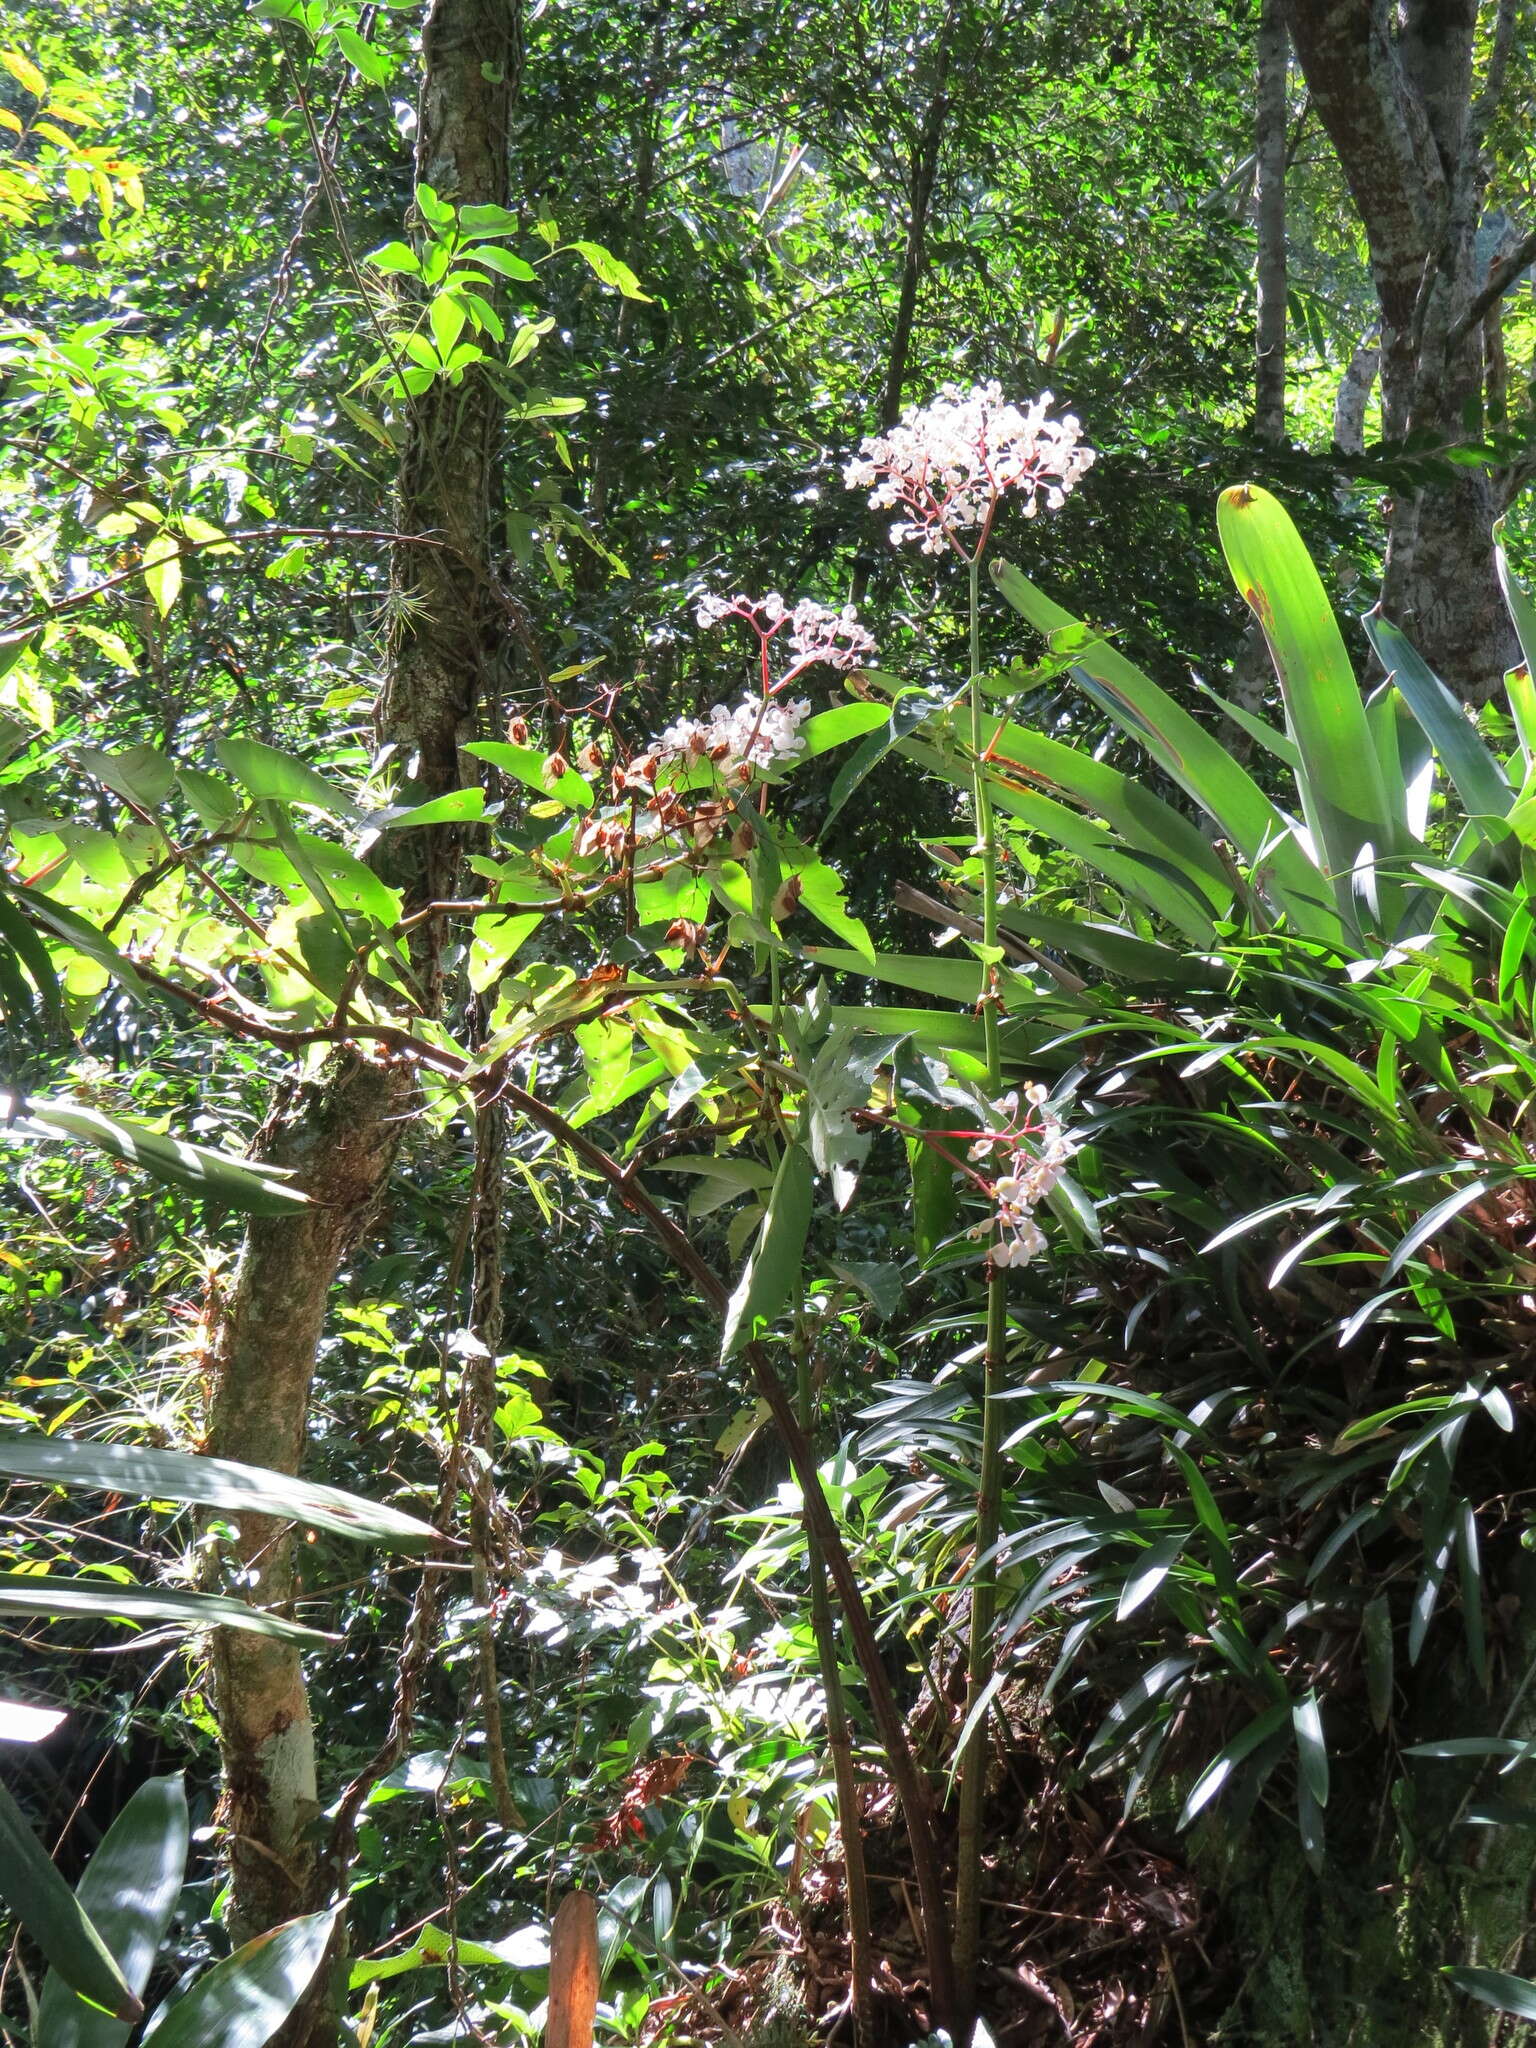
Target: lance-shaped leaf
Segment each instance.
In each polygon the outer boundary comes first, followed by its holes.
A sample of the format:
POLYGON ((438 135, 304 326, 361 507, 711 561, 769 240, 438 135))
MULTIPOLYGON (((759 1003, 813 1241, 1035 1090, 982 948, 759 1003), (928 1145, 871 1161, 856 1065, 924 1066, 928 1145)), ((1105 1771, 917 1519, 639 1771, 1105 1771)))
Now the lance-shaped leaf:
POLYGON ((316 1646, 335 1640, 321 1632, 225 1596, 189 1593, 97 1578, 65 1578, 41 1574, 0 1574, 0 1613, 64 1619, 108 1619, 135 1622, 164 1622, 186 1628, 220 1626, 316 1646))
POLYGON ((799 1145, 790 1144, 782 1156, 759 1236, 727 1307, 722 1336, 721 1359, 728 1359, 744 1344, 757 1338, 784 1306, 797 1284, 813 1205, 813 1173, 810 1158, 799 1145))
POLYGON ((100 1935, 40 1845, 10 1792, 0 1781, 0 1896, 29 1932, 53 1968, 71 1989, 105 2012, 132 2022, 142 2014, 142 2004, 125 1980, 100 1935))
POLYGON ((110 1116, 94 1108, 42 1098, 28 1098, 24 1114, 15 1096, 0 1089, 0 1118, 10 1130, 31 1138, 73 1138, 87 1142, 122 1163, 143 1169, 154 1177, 242 1213, 269 1215, 289 1213, 306 1207, 308 1197, 288 1184, 287 1170, 244 1159, 154 1131, 137 1121, 110 1116))
POLYGON ((88 1442, 54 1435, 0 1433, 0 1475, 113 1493, 266 1515, 407 1551, 419 1551, 434 1539, 435 1531, 427 1522, 336 1488, 239 1462, 130 1444, 88 1442))
POLYGON ((1343 884, 1367 845, 1381 858, 1399 852, 1395 805, 1389 802, 1379 759, 1366 718, 1362 696, 1322 582, 1294 525, 1278 501, 1260 487, 1244 485, 1223 492, 1218 505, 1218 532, 1233 580, 1263 628, 1278 675, 1290 733, 1300 753, 1299 790, 1305 816, 1329 875, 1343 884))
MULTIPOLYGON (((93 1854, 75 1891, 76 1901, 89 1916, 135 1997, 141 1999, 183 1884, 189 1840, 188 1811, 183 1781, 180 1774, 148 1780, 132 1795, 93 1854)), ((36 2035, 51 2048, 125 2048, 132 2024, 104 2013, 80 1999, 56 1971, 44 1981, 36 2035)))
POLYGON ((1459 702, 1398 629, 1374 610, 1363 615, 1362 623, 1376 653, 1432 745, 1469 814, 1507 815, 1515 795, 1501 765, 1484 745, 1459 702))
POLYGON ((325 1958, 340 1908, 333 1908, 289 1921, 257 1937, 203 1974, 185 1995, 156 2013, 142 2037, 147 2048, 265 2048, 303 1997, 325 1958))

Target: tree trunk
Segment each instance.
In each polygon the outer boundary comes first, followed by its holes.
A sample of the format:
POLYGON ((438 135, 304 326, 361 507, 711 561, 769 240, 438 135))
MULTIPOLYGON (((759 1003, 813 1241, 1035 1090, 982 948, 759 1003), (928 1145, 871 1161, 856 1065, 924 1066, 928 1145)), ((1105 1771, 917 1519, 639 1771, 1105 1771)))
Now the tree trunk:
MULTIPOLYGON (((1258 440, 1278 447, 1285 439, 1287 267, 1285 191, 1288 40, 1281 0, 1262 0, 1255 50, 1255 212, 1257 236, 1256 271, 1254 433, 1258 440)), ((1230 700, 1240 709, 1258 713, 1276 679, 1268 645, 1256 617, 1249 617, 1234 666, 1230 700)), ((1248 734, 1237 730, 1227 741, 1240 761, 1249 758, 1254 743, 1248 734)))
MULTIPOLYGON (((301 1216, 252 1221, 217 1339, 206 1447, 210 1453, 295 1472, 304 1454, 314 1359, 338 1265, 365 1226, 389 1176, 413 1093, 406 1070, 348 1054, 286 1092, 269 1120, 261 1152, 296 1169, 312 1204, 301 1216)), ((400 468, 394 645, 378 709, 378 733, 403 801, 421 802, 465 784, 459 755, 503 627, 490 570, 497 400, 488 383, 472 373, 457 387, 438 382, 411 405, 400 468)), ((290 1645, 219 1631, 213 1656, 232 1888, 231 1933, 240 1942, 310 1904, 315 1865, 308 1825, 318 1811, 313 1737, 300 1660, 290 1645)), ((447 201, 504 204, 510 87, 516 47, 515 0, 434 0, 425 26, 416 177, 447 201)), ((372 863, 403 896, 407 915, 452 894, 459 849, 453 828, 428 827, 381 840, 372 863)), ((247 1514, 231 1547, 241 1591, 255 1603, 284 1605, 297 1591, 295 1550, 285 1525, 247 1514)), ((441 977, 434 923, 428 918, 414 934, 413 965, 427 1012, 439 1006, 441 977)))
POLYGON ((900 418, 918 296, 925 261, 927 230, 949 106, 948 79, 955 8, 951 4, 940 30, 934 60, 933 84, 923 123, 917 138, 910 169, 908 221, 897 305, 880 405, 879 428, 883 432, 900 418))
POLYGON ((1475 87, 1473 59, 1478 0, 1286 0, 1292 42, 1365 230, 1380 315, 1380 367, 1385 441, 1414 444, 1392 504, 1383 604, 1454 690, 1471 702, 1487 700, 1517 655, 1513 635, 1497 590, 1490 533, 1503 495, 1491 471, 1433 461, 1434 449, 1479 437, 1484 413, 1484 350, 1474 253, 1486 182, 1482 143, 1500 98, 1514 31, 1515 0, 1500 0, 1486 73, 1475 87))

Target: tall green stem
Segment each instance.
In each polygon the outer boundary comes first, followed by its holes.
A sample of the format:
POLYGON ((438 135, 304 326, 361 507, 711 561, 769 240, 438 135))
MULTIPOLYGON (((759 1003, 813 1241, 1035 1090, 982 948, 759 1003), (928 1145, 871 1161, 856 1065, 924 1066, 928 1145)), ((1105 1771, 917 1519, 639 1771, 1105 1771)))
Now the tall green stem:
MULTIPOLYGON (((989 1752, 982 1701, 993 1676, 996 1601, 995 1550, 999 1536, 1001 1480, 1001 1391, 1006 1345, 1006 1279, 1001 1269, 989 1265, 986 1295, 986 1327, 981 1404, 982 1430, 967 1665, 966 1718, 968 1745, 959 1766, 955 1935, 955 1960, 960 2041, 968 2040, 975 2017, 980 1941, 984 1798, 989 1752)), ((982 874, 984 963, 982 1009, 989 1095, 996 1101, 1002 1087, 998 1009, 993 986, 997 945, 997 852, 992 810, 985 779, 980 671, 980 546, 969 570, 970 738, 973 757, 973 806, 982 874)))
MULTIPOLYGON (((813 1629, 825 1702, 828 1749, 833 1770, 839 1831, 843 1848, 850 1969, 850 2002, 855 2048, 870 2048, 874 2040, 873 1986, 874 1966, 871 1912, 849 1718, 843 1682, 836 1623, 823 1549, 810 1519, 804 1519, 813 1629)), ((799 1422, 808 1441, 815 1445, 815 1405, 809 1345, 802 1339, 796 1353, 799 1422)))

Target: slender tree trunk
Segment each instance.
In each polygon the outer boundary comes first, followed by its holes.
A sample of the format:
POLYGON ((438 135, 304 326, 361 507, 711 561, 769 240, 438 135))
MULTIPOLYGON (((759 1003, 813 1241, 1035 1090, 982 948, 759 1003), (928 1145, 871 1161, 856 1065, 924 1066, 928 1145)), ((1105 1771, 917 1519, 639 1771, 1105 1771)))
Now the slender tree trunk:
MULTIPOLYGON (((1293 45, 1364 227, 1379 308, 1384 440, 1414 442, 1420 451, 1478 437, 1484 408, 1483 314, 1475 268, 1476 237, 1487 182, 1483 143, 1501 97, 1515 26, 1516 0, 1498 0, 1486 70, 1480 84, 1473 78, 1478 0, 1285 0, 1293 45)), ((1383 604, 1454 690, 1470 701, 1483 701, 1495 690, 1517 651, 1495 581, 1490 529, 1502 506, 1501 485, 1488 469, 1426 463, 1422 451, 1393 498, 1383 604)))
MULTIPOLYGON (((1258 440, 1278 447, 1285 439, 1287 288, 1286 211, 1288 38, 1281 0, 1262 0, 1255 50, 1255 213, 1257 234, 1256 279, 1254 432, 1258 440)), ((1258 712, 1275 678, 1267 644, 1257 619, 1250 616, 1235 665, 1231 699, 1243 710, 1258 712)), ((1241 732, 1227 742, 1245 759, 1253 743, 1241 732)))
POLYGON ((1255 430, 1261 439, 1278 445, 1285 436, 1287 270, 1285 193, 1288 39, 1281 0, 1262 0, 1256 51, 1256 93, 1255 122, 1257 242, 1256 299, 1255 430))
POLYGON ((925 261, 928 224, 949 106, 948 81, 955 7, 951 4, 941 26, 935 55, 932 89, 911 162, 907 229, 896 311, 880 404, 879 425, 883 429, 893 425, 900 416, 919 292, 925 261))
MULTIPOLYGON (((255 1220, 249 1228, 217 1342, 207 1439, 210 1453, 294 1471, 303 1461, 315 1354, 338 1265, 365 1226, 388 1178, 412 1098, 405 1069, 348 1055, 289 1089, 268 1121, 264 1155, 297 1169, 312 1205, 299 1217, 255 1220)), ((501 625, 490 574, 492 481, 499 408, 489 384, 470 376, 460 386, 434 385, 410 408, 399 476, 399 532, 448 544, 397 546, 393 574, 396 626, 377 727, 406 801, 420 801, 462 786, 460 756, 501 625)), ((221 1631, 213 1655, 236 1940, 262 1931, 308 1904, 315 1869, 308 1826, 318 1812, 313 1735, 299 1656, 286 1644, 221 1631)), ((515 55, 515 0, 434 0, 424 30, 416 179, 457 203, 505 203, 509 86, 515 55)), ((428 827, 381 841, 373 865, 402 893, 407 913, 451 894, 459 851, 452 829, 428 827)), ((285 1604, 297 1590, 294 1546, 283 1525, 245 1515, 231 1548, 242 1591, 255 1602, 285 1604)), ((412 961, 426 1009, 438 1006, 441 977, 431 919, 421 926, 412 961)))

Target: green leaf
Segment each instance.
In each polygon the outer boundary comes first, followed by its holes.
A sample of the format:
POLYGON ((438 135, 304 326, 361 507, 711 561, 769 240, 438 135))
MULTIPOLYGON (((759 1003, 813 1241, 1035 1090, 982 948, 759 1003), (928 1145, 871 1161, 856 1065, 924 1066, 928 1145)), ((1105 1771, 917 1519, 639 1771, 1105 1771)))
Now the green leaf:
POLYGON ((1225 1746, 1201 1774, 1186 1799, 1179 1821, 1180 1828, 1188 1826, 1205 1806, 1220 1793, 1240 1765, 1267 1740, 1291 1720, 1292 1704, 1287 1700, 1277 1703, 1259 1715, 1225 1746))
POLYGON ((805 744, 802 759, 812 758, 852 739, 890 727, 890 714, 884 705, 867 702, 851 702, 814 715, 800 728, 799 736, 805 744))
POLYGON ((1496 2010, 1536 2022, 1536 1982, 1500 1971, 1462 1966, 1443 1966, 1443 1973, 1455 1987, 1496 2010))
POLYGON ((462 752, 489 762, 541 794, 550 797, 570 808, 589 809, 594 801, 594 789, 585 778, 570 768, 549 783, 545 782, 543 770, 546 757, 531 749, 504 742, 470 742, 463 747, 462 752))
MULTIPOLYGON (((76 1889, 76 1901, 92 1920, 133 1994, 141 2000, 183 1884, 189 1840, 188 1811, 183 1781, 180 1774, 148 1780, 130 1798, 91 1857, 76 1889)), ((108 2016, 83 2002, 56 1972, 44 1981, 36 2035, 51 2048, 124 2048, 132 2023, 108 2016)))
POLYGON ((382 86, 388 84, 393 67, 386 53, 376 49, 352 28, 339 25, 332 31, 337 42, 355 69, 371 83, 382 86))
POLYGON ((787 1146, 779 1165, 761 1231, 727 1307, 722 1334, 721 1357, 728 1360, 742 1345, 757 1338, 784 1306, 798 1282, 813 1203, 813 1170, 809 1156, 798 1144, 787 1146))
MULTIPOLYGON (((307 1206, 308 1197, 288 1184, 287 1170, 246 1160, 150 1130, 140 1123, 110 1116, 94 1108, 31 1097, 9 1128, 32 1137, 54 1138, 67 1137, 87 1142, 124 1164, 144 1170, 156 1178, 246 1214, 273 1215, 294 1212, 307 1206)), ((0 1091, 0 1108, 16 1099, 0 1091)))
POLYGON ((359 823, 363 814, 343 793, 335 789, 302 760, 243 735, 228 735, 217 738, 214 749, 224 769, 256 799, 301 805, 359 823))
POLYGON ((1180 1531, 1158 1539, 1137 1556, 1129 1570, 1120 1590, 1116 1619, 1125 1620, 1153 1597, 1176 1562, 1187 1540, 1187 1532, 1180 1531))
POLYGON ((567 250, 580 254, 600 281, 618 290, 625 298, 650 303, 650 297, 642 290, 637 276, 630 267, 600 244, 586 239, 564 245, 567 250))
POLYGON ((143 2006, 124 1978, 99 1933, 37 1841, 6 1785, 0 1780, 0 1896, 26 1928, 61 1979, 73 1991, 106 2013, 131 2022, 141 2017, 143 2006))
POLYGON ((184 767, 177 770, 177 778, 190 805, 205 829, 213 831, 219 829, 240 813, 244 806, 234 790, 220 778, 204 771, 184 767))
POLYGON ((1464 1209, 1480 1199, 1488 1190, 1488 1183, 1477 1178, 1434 1205, 1399 1241, 1392 1251, 1382 1275, 1384 1280, 1395 1275, 1421 1247, 1464 1209))
POLYGON ((1381 617, 1379 610, 1364 614, 1361 622, 1385 670, 1391 676, 1434 749, 1469 814, 1506 816, 1516 797, 1501 766, 1481 740, 1460 703, 1396 627, 1381 617))
POLYGON ((831 867, 817 860, 799 870, 796 878, 800 886, 799 904, 821 923, 853 948, 869 973, 876 970, 876 955, 869 933, 863 922, 847 910, 842 880, 831 867))
POLYGON ((419 1519, 336 1488, 238 1462, 132 1444, 105 1443, 37 1433, 17 1434, 0 1432, 0 1474, 70 1488, 74 1487, 285 1518, 305 1526, 406 1551, 420 1551, 434 1540, 434 1528, 419 1519))
POLYGON ((394 240, 367 254, 362 260, 366 263, 387 272, 405 274, 417 274, 421 268, 416 252, 403 240, 394 240))
POLYGON ((417 806, 375 814, 374 823, 383 825, 387 830, 398 830, 452 822, 473 822, 483 819, 485 810, 484 791, 477 786, 452 792, 417 806))
POLYGON ((1297 1743, 1301 1773, 1318 1807, 1325 1808, 1328 1802, 1330 1785, 1329 1760, 1316 1691, 1310 1689, 1303 1699, 1296 1702, 1292 1710, 1292 1721, 1297 1743))
POLYGON ((537 273, 531 265, 507 251, 484 245, 460 252, 458 260, 462 263, 474 265, 509 279, 526 282, 536 280, 537 273))
POLYGON ((158 2011, 142 2037, 147 2048, 265 2048, 310 1986, 326 1955, 340 1910, 339 1906, 287 1922, 259 1936, 206 1972, 184 1996, 158 2011))
POLYGON ((946 699, 910 689, 896 699, 880 729, 872 730, 861 746, 841 766, 830 791, 822 828, 826 829, 863 781, 885 756, 937 712, 945 708, 946 699))
POLYGON ((113 753, 90 748, 82 749, 79 757, 82 765, 87 771, 138 808, 155 813, 163 803, 177 776, 172 763, 154 747, 143 745, 113 753))
POLYGON ((147 1000, 149 993, 147 986, 132 964, 94 925, 71 909, 54 901, 42 891, 30 888, 0 876, 0 882, 33 919, 83 956, 101 966, 135 996, 147 1000))
POLYGON ((1262 891, 1288 909, 1302 932, 1334 938, 1344 930, 1331 894, 1276 807, 1220 741, 1121 654, 1044 594, 1012 565, 998 560, 989 570, 1002 595, 1054 643, 1070 638, 1073 657, 1072 679, 1100 704, 1216 822, 1254 871, 1262 891))
POLYGON ((225 1596, 185 1593, 101 1579, 65 1579, 43 1574, 0 1574, 0 1614, 32 1615, 58 1619, 111 1619, 132 1622, 162 1621, 188 1628, 227 1626, 248 1632, 318 1646, 333 1639, 320 1632, 225 1596))
POLYGON ((159 613, 163 618, 171 610, 181 589, 183 577, 179 542, 172 533, 162 530, 150 538, 143 552, 142 567, 146 585, 159 613))
POLYGON ((1223 492, 1218 503, 1218 532, 1235 584, 1262 626, 1279 678, 1289 731, 1302 757, 1299 789, 1306 818, 1329 874, 1344 888, 1364 846, 1371 845, 1378 859, 1401 850, 1377 751, 1372 742, 1361 693, 1322 582, 1292 521, 1276 498, 1257 486, 1243 485, 1223 492))

